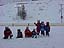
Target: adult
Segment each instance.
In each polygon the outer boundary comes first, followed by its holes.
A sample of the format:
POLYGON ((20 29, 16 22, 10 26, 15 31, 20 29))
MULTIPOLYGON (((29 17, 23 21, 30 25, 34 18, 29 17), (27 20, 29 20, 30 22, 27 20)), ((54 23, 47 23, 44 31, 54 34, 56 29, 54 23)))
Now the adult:
POLYGON ((25 32, 24 30, 25 34, 25 37, 32 37, 32 33, 29 28, 30 27, 26 27, 25 32))
POLYGON ((12 32, 9 27, 5 27, 4 34, 4 39, 8 39, 10 36, 10 40, 11 39, 13 35, 12 36, 12 32))
POLYGON ((45 29, 45 25, 43 21, 41 23, 41 35, 45 36, 45 32, 44 34, 45 29))
POLYGON ((50 28, 49 22, 46 22, 45 30, 46 32, 46 36, 49 36, 50 28))
POLYGON ((36 25, 37 36, 39 37, 40 30, 41 26, 40 20, 38 20, 37 23, 33 23, 36 25))

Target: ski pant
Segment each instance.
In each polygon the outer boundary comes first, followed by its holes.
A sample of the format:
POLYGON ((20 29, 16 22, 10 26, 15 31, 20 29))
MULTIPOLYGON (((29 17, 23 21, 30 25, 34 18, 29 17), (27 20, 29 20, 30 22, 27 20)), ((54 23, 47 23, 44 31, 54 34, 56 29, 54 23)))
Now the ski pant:
POLYGON ((4 39, 8 39, 9 36, 11 40, 12 37, 14 36, 12 35, 8 36, 4 36, 3 40, 4 39))
POLYGON ((49 36, 49 32, 47 30, 46 32, 46 36, 49 36))
POLYGON ((41 31, 41 35, 45 36, 45 35, 44 31, 41 31))
POLYGON ((33 37, 37 38, 37 35, 32 35, 32 38, 35 38, 33 37))

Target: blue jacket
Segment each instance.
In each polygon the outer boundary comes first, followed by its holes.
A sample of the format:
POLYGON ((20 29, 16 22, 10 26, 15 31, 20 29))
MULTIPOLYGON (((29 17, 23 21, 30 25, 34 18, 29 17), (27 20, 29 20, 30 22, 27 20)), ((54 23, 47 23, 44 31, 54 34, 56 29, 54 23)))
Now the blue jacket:
POLYGON ((41 24, 41 29, 40 27, 41 31, 43 31, 45 30, 45 25, 43 24, 41 24))

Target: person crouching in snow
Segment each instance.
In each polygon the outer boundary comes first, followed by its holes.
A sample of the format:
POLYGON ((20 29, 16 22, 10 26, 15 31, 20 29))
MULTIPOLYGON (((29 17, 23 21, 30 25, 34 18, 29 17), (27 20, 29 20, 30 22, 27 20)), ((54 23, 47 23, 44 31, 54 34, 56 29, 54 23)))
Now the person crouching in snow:
POLYGON ((32 33, 32 38, 35 38, 33 37, 37 38, 36 32, 34 28, 33 30, 32 33))
POLYGON ((32 37, 32 33, 29 28, 30 27, 26 27, 25 32, 24 30, 25 34, 25 37, 32 37))
POLYGON ((41 23, 41 35, 45 36, 44 29, 45 31, 45 25, 43 21, 41 23))
POLYGON ((36 25, 37 36, 39 37, 40 30, 40 26, 41 26, 40 20, 38 20, 37 23, 33 23, 36 25))
POLYGON ((15 38, 23 38, 23 35, 20 29, 18 29, 17 32, 17 37, 15 38))
POLYGON ((4 34, 4 39, 8 39, 10 36, 10 39, 13 37, 12 32, 10 29, 11 28, 5 27, 4 34))
POLYGON ((45 28, 46 34, 46 36, 49 36, 50 28, 49 22, 46 22, 45 28))

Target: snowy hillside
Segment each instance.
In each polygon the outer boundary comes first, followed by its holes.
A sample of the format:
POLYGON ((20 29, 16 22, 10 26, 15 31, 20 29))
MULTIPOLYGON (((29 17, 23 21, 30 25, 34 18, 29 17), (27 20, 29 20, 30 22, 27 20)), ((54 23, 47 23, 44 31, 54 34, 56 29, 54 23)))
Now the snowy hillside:
MULTIPOLYGON (((43 0, 43 1, 35 1, 35 2, 34 1, 30 1, 30 2, 24 2, 24 3, 28 3, 23 5, 25 5, 25 9, 27 13, 27 17, 25 21, 24 20, 20 19, 20 17, 17 16, 17 13, 18 11, 17 11, 17 2, 11 4, 11 3, 9 3, 3 6, 0 6, 0 22, 15 22, 15 23, 21 22, 21 23, 23 22, 23 23, 26 23, 26 22, 29 23, 30 22, 32 23, 32 22, 35 22, 37 20, 45 21, 45 22, 48 21, 52 23, 60 23, 61 21, 60 21, 60 12, 59 13, 60 5, 59 4, 64 3, 64 2, 58 1, 58 0, 55 1, 55 0, 52 0, 52 1, 46 1, 46 0, 43 0)), ((63 16, 64 16, 64 13, 63 13, 63 16)), ((64 5, 63 5, 64 8, 64 5)), ((64 10, 63 11, 64 12, 64 10)), ((64 19, 63 19, 64 20, 64 19)), ((64 21, 63 21, 64 22, 64 21)))

